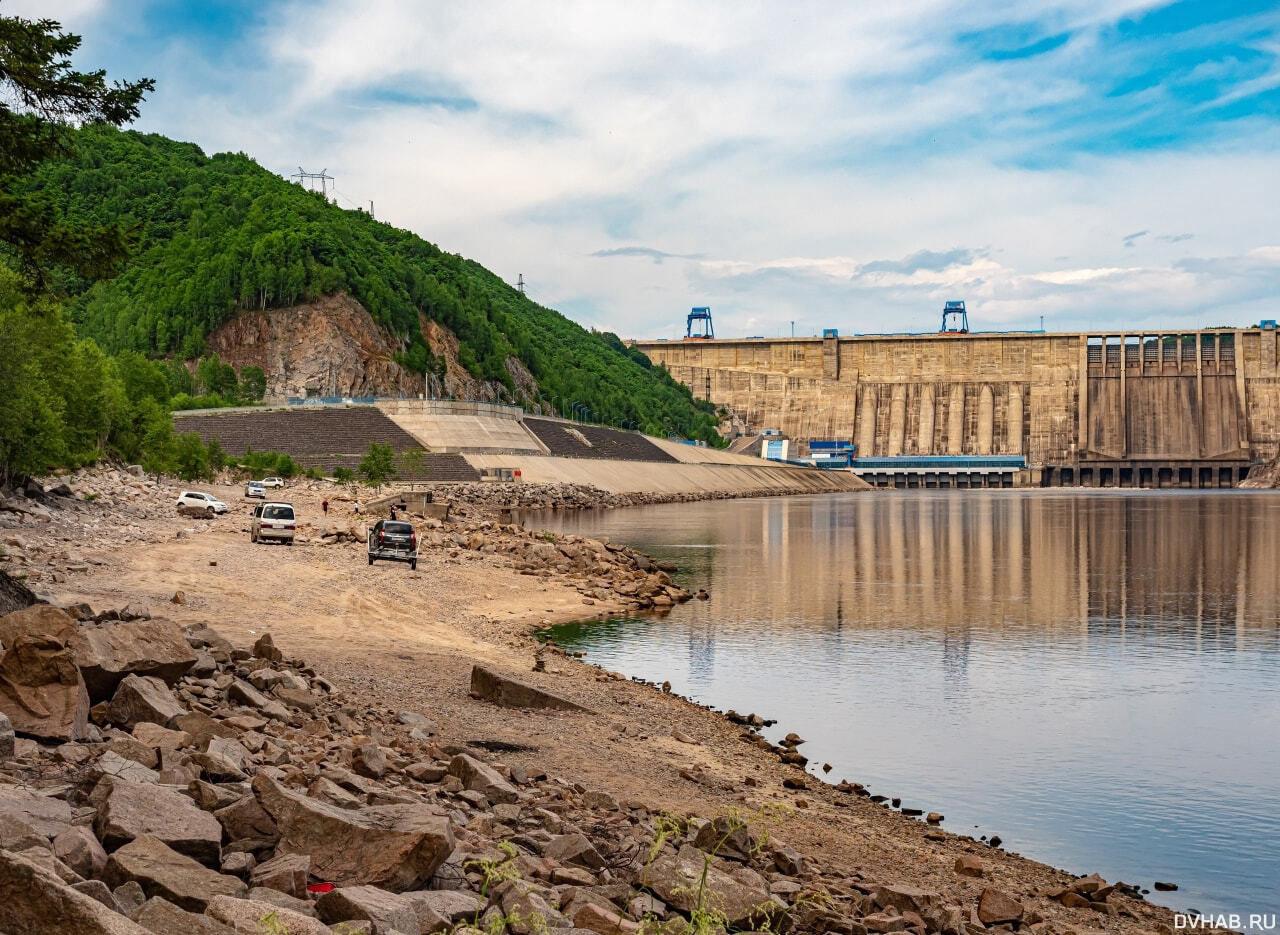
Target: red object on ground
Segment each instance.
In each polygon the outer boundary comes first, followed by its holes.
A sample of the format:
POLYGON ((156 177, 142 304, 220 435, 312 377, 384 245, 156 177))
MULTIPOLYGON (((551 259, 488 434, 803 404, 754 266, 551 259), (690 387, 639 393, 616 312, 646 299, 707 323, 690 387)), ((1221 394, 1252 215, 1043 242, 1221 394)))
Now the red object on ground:
POLYGON ((336 886, 332 883, 327 883, 309 884, 307 887, 307 892, 312 895, 321 895, 332 891, 336 886))

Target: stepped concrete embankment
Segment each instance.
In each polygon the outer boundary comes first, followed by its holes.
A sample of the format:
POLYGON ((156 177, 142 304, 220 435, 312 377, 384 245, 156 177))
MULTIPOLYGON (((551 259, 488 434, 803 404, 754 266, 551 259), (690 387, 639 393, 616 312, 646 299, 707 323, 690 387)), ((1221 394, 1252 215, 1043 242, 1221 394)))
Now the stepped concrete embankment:
POLYGON ((520 407, 480 402, 461 402, 445 400, 393 400, 376 403, 377 408, 401 428, 413 436, 429 450, 443 452, 502 451, 546 453, 547 449, 523 424, 523 411, 520 407))
POLYGON ((518 469, 520 482, 573 484, 598 488, 612 494, 650 494, 663 496, 758 496, 837 492, 866 489, 867 484, 849 473, 814 470, 647 436, 640 433, 546 417, 529 416, 517 407, 483 403, 436 400, 390 400, 371 405, 226 410, 174 416, 178 432, 198 432, 206 443, 216 438, 230 455, 243 455, 247 450, 287 452, 303 465, 331 472, 339 465, 354 470, 371 442, 391 445, 400 456, 412 449, 422 450, 421 469, 401 467, 401 480, 436 482, 477 481, 483 469, 518 469))

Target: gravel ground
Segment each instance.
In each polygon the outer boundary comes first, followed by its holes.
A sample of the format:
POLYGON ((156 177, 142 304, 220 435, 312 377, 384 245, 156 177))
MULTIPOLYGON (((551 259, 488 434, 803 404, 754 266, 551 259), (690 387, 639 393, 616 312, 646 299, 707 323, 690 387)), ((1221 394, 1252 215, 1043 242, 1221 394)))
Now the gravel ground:
POLYGON ((57 602, 86 601, 98 609, 140 602, 183 625, 207 621, 239 646, 268 630, 287 655, 303 658, 370 709, 422 711, 439 723, 442 738, 506 749, 505 762, 540 768, 680 815, 784 805, 788 814, 775 833, 834 872, 943 892, 970 906, 990 884, 1021 900, 1042 918, 1031 931, 1171 931, 1172 913, 1139 900, 1113 895, 1111 913, 1069 909, 1044 895, 1074 876, 941 829, 822 783, 743 738, 743 728, 708 710, 651 686, 630 682, 561 655, 547 654, 546 672, 532 672, 538 646, 531 633, 540 625, 607 613, 622 605, 600 600, 590 607, 568 577, 521 575, 512 557, 445 546, 423 550, 416 573, 400 563, 368 566, 360 543, 320 544, 317 534, 327 525, 360 525, 346 494, 310 481, 284 492, 299 510, 301 542, 293 547, 250 544, 247 529, 250 506, 239 485, 201 485, 231 505, 231 513, 206 521, 177 517, 173 508, 179 486, 152 483, 118 472, 98 471, 68 479, 78 499, 64 499, 44 516, 0 510, 0 542, 5 570, 26 577, 34 590, 57 602), (499 709, 468 697, 470 667, 476 660, 575 700, 588 712, 525 712, 499 709), (953 868, 963 854, 981 857, 984 878, 961 877, 953 868), (332 505, 327 523, 319 507, 326 496, 332 505))

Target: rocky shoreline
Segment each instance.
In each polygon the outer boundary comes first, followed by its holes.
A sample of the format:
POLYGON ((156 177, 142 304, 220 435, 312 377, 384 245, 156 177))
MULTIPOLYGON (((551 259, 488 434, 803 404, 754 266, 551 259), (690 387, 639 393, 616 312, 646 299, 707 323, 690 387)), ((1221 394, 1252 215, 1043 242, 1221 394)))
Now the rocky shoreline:
POLYGON ((15 731, 0 734, 0 932, 442 932, 530 935, 555 929, 674 935, 723 931, 979 933, 1171 932, 1172 915, 1120 884, 1066 874, 890 810, 853 783, 820 785, 804 772, 799 737, 770 750, 749 716, 717 715, 664 692, 539 649, 531 632, 550 620, 675 602, 668 572, 635 550, 581 537, 550 537, 481 515, 491 504, 466 503, 457 519, 429 529, 424 574, 370 577, 334 529, 360 527, 334 515, 303 530, 302 549, 247 552, 234 516, 199 522, 171 515, 176 488, 124 473, 96 472, 69 478, 69 491, 0 512, 5 567, 63 608, 37 604, 0 618, 0 705, 15 731), (268 621, 236 595, 266 562, 296 584, 272 599, 289 608, 268 621), (354 617, 340 641, 315 639, 354 617))
POLYGON ((607 509, 648 505, 759 497, 813 495, 814 491, 803 487, 785 488, 766 491, 708 491, 694 490, 677 493, 642 492, 612 493, 591 485, 571 483, 519 483, 515 484, 480 482, 476 483, 453 483, 433 485, 442 497, 492 511, 518 511, 607 509))

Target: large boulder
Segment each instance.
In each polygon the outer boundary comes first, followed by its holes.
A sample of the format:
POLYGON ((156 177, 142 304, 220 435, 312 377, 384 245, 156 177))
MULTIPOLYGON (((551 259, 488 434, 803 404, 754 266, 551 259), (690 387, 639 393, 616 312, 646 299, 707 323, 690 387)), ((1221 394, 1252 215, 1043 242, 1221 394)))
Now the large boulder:
POLYGON ((245 890, 245 884, 237 878, 216 872, 166 846, 161 840, 149 835, 144 835, 123 846, 109 857, 102 879, 113 888, 131 881, 137 882, 147 897, 159 896, 188 911, 203 912, 209 901, 217 895, 240 896, 245 890))
POLYGON ((105 627, 79 629, 72 638, 72 645, 92 703, 110 699, 120 681, 128 674, 153 676, 172 686, 196 661, 196 655, 176 622, 160 619, 140 619, 105 627))
POLYGON ((190 797, 158 785, 132 782, 105 775, 94 788, 89 800, 97 809, 94 824, 95 831, 107 850, 113 850, 143 835, 151 835, 172 849, 213 868, 220 865, 223 827, 214 815, 200 809, 190 797))
POLYGON ((587 710, 576 703, 513 678, 501 675, 482 666, 474 665, 471 675, 470 686, 470 696, 505 707, 580 711, 587 710))
POLYGON ((31 825, 12 814, 0 812, 0 848, 15 852, 21 852, 34 847, 47 849, 49 845, 49 839, 38 831, 31 825))
POLYGON ((90 828, 84 825, 73 825, 57 835, 52 842, 54 855, 78 874, 87 879, 95 878, 103 871, 107 860, 107 855, 98 839, 90 828))
POLYGON ((583 867, 589 870, 599 870, 605 867, 603 858, 585 835, 579 832, 553 836, 543 850, 543 856, 557 861, 563 864, 571 864, 583 867))
POLYGON ((339 887, 319 897, 316 907, 321 920, 332 925, 341 922, 366 920, 371 921, 375 932, 391 930, 402 932, 419 932, 418 916, 412 903, 401 896, 372 886, 363 885, 350 887, 339 887))
POLYGON ((485 901, 473 892, 459 890, 421 890, 400 894, 413 905, 418 915, 420 932, 430 932, 449 927, 453 923, 476 920, 485 906, 485 901))
POLYGON ((278 935, 334 935, 334 931, 317 919, 273 904, 252 899, 240 899, 219 895, 210 900, 206 913, 209 917, 230 927, 239 935, 261 935, 269 932, 278 935))
POLYGON ((161 897, 151 897, 133 916, 134 921, 155 935, 237 935, 236 930, 206 915, 199 915, 180 908, 161 897))
POLYGON ((213 813, 214 817, 224 830, 229 841, 235 842, 248 839, 274 843, 278 837, 278 831, 275 821, 262 807, 254 795, 246 795, 232 804, 219 809, 213 813))
POLYGON ((458 754, 452 758, 449 768, 451 774, 461 780, 467 790, 482 792, 491 803, 498 804, 516 802, 519 794, 515 787, 490 766, 466 754, 458 754))
POLYGON ((351 810, 343 809, 287 789, 261 772, 253 780, 253 789, 262 807, 274 818, 280 833, 276 854, 309 854, 313 876, 343 886, 371 884, 396 892, 424 885, 453 851, 455 843, 449 821, 424 805, 408 804, 377 806, 351 810))
POLYGON ((273 890, 300 900, 307 899, 307 883, 310 872, 310 858, 304 854, 282 854, 252 868, 250 879, 253 887, 273 890))
POLYGON ((7 851, 0 851, 0 930, 10 935, 45 935, 56 932, 75 933, 79 935, 148 935, 148 931, 90 896, 79 892, 64 883, 51 872, 7 851))
POLYGON ((745 862, 760 846, 759 836, 750 829, 747 823, 739 819, 727 816, 718 816, 700 827, 694 839, 694 845, 705 852, 721 857, 745 862))
POLYGON ((128 780, 134 782, 154 784, 159 782, 159 773, 134 760, 122 756, 113 749, 107 749, 101 753, 90 770, 95 780, 107 776, 128 780))
POLYGON ((21 786, 0 784, 0 817, 10 817, 30 827, 46 838, 53 839, 71 826, 73 817, 71 807, 66 801, 39 794, 21 786))
POLYGON ((187 734, 187 744, 205 750, 213 737, 232 738, 239 737, 236 729, 219 720, 213 718, 200 710, 183 714, 174 720, 173 729, 187 734))
POLYGON ((986 887, 981 894, 977 909, 978 918, 986 925, 994 925, 1004 923, 1018 923, 1022 918, 1025 909, 1022 904, 1004 892, 993 887, 986 887))
POLYGON ((13 578, 4 571, 0 571, 0 617, 30 606, 39 602, 33 592, 20 581, 13 578))
POLYGON ((142 722, 154 723, 167 727, 186 713, 165 683, 158 678, 130 674, 121 681, 116 689, 108 710, 108 720, 127 731, 142 722))
POLYGON ((271 718, 281 720, 287 720, 289 716, 289 710, 278 701, 267 697, 260 692, 251 684, 241 679, 236 679, 228 689, 227 694, 228 699, 235 703, 254 708, 271 718))
POLYGON ((89 697, 77 666, 71 642, 77 627, 76 621, 65 612, 46 604, 37 604, 0 618, 0 642, 6 650, 0 661, 0 713, 6 714, 16 734, 37 738, 63 741, 89 739, 89 697))
POLYGON ((734 928, 759 928, 780 916, 787 908, 770 894, 766 886, 741 882, 715 866, 710 855, 690 845, 685 845, 676 853, 666 850, 643 872, 642 882, 669 905, 687 913, 699 907, 698 902, 700 892, 703 902, 701 907, 723 914, 728 925, 734 928), (703 881, 704 869, 706 874, 704 886, 703 881))

